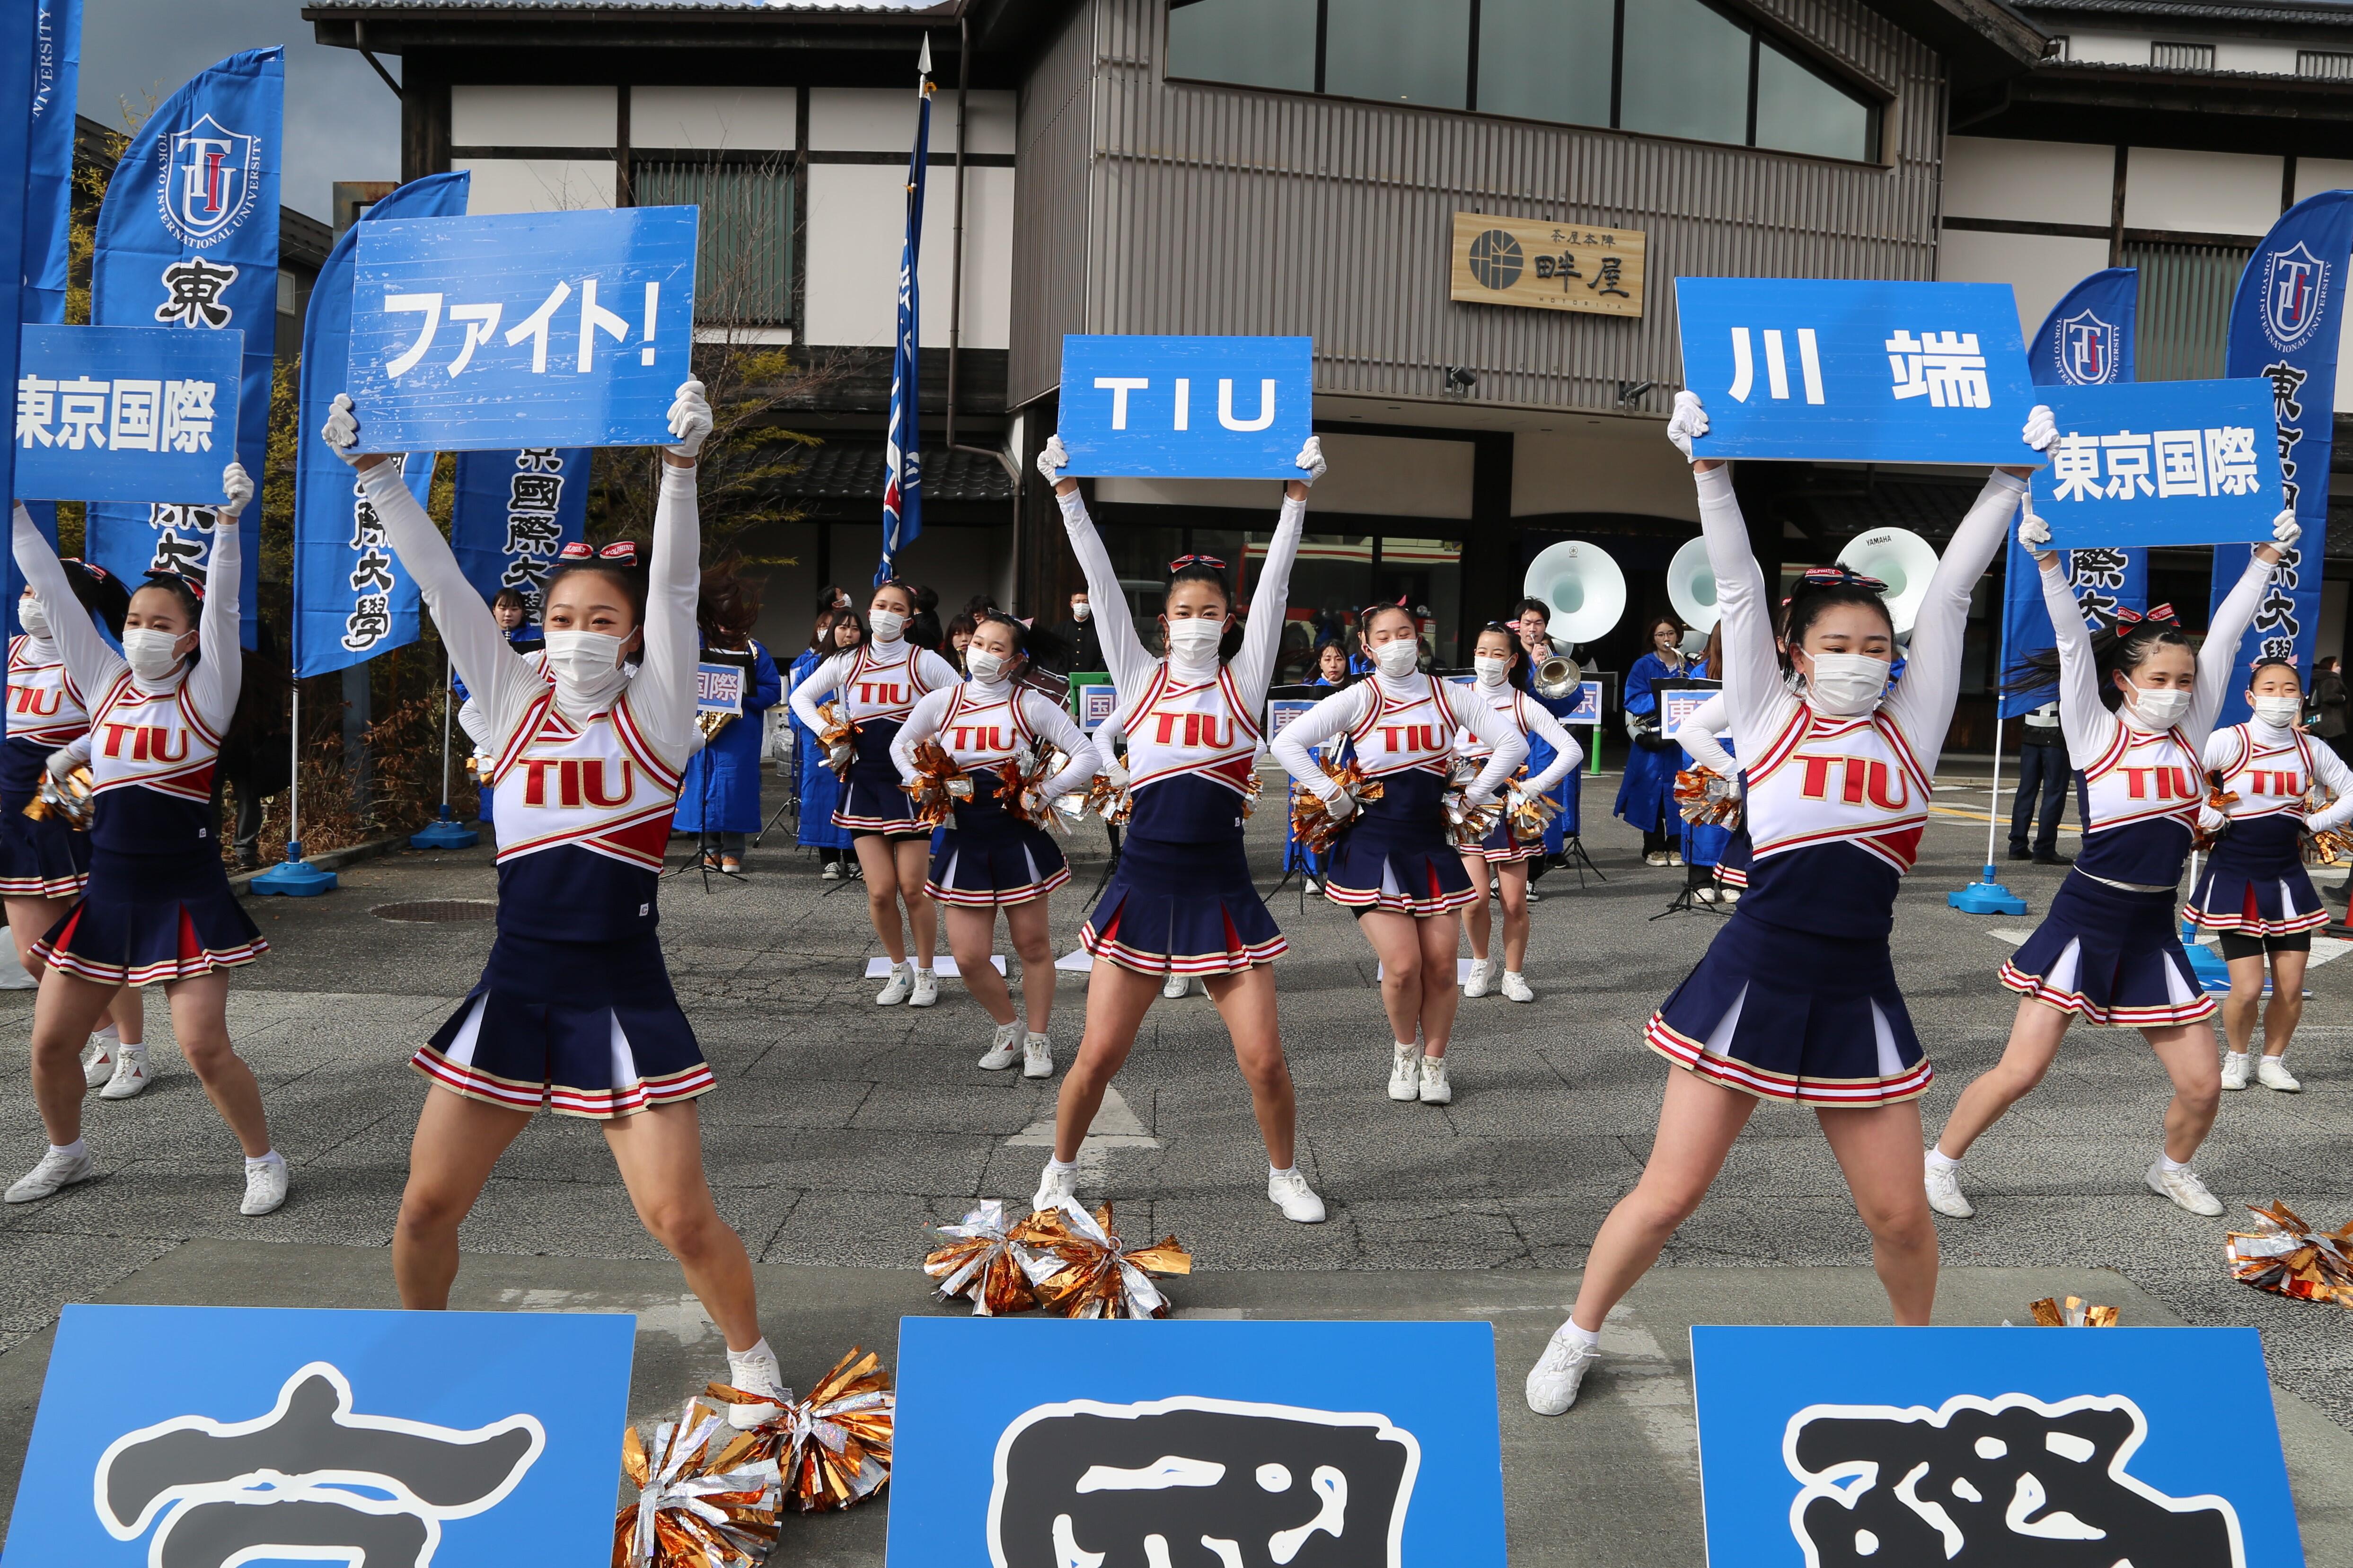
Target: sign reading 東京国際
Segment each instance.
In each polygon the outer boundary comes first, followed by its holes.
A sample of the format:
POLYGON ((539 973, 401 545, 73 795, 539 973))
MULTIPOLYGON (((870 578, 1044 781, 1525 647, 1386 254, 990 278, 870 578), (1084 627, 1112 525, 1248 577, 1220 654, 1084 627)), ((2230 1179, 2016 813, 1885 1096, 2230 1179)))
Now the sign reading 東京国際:
POLYGON ((1685 384, 1704 403, 1711 428, 1694 447, 1698 457, 2034 466, 2042 461, 2020 438, 2037 390, 2030 383, 2012 290, 2000 284, 1685 278, 1675 280, 1685 384))
POLYGON ((2040 394, 2052 408, 2061 435, 2045 455, 2051 467, 2033 479, 2034 508, 2051 527, 2052 549, 2268 542, 2284 497, 2271 382, 2256 377, 2220 381, 2182 381, 2043 387, 2040 394))
POLYGON ((220 500, 222 469, 235 458, 243 333, 238 330, 191 332, 163 327, 25 325, 21 330, 15 419, 15 494, 25 499, 205 505, 220 500))
POLYGON ((1456 212, 1453 216, 1450 299, 1454 301, 1640 317, 1643 315, 1647 235, 1640 230, 1456 212))
POLYGON ((1294 460, 1312 432, 1312 339, 1305 337, 1072 335, 1064 338, 1058 432, 1071 457, 1068 475, 1155 478, 1298 479, 1294 460))

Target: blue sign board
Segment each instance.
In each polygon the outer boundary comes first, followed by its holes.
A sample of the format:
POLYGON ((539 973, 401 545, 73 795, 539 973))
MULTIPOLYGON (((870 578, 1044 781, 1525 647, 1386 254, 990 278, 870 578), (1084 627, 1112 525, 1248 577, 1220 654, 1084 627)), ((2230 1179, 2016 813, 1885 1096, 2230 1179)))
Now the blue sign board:
POLYGON ((1106 682, 1096 682, 1077 687, 1077 719, 1083 731, 1091 734, 1116 712, 1119 704, 1115 686, 1106 682))
POLYGON ((667 414, 690 370, 698 208, 674 206, 376 221, 360 228, 353 294, 348 388, 359 414, 361 451, 384 452, 670 444, 667 414))
POLYGON ((432 1564, 432 1568, 505 1568, 521 1561, 563 1568, 605 1568, 612 1557, 612 1517, 635 1325, 628 1314, 411 1312, 67 1305, 59 1321, 0 1566, 23 1568, 72 1562, 89 1568, 303 1560, 432 1564), (125 1343, 170 1345, 169 1355, 132 1361, 119 1353, 125 1343))
POLYGON ((15 420, 16 495, 28 499, 203 504, 220 500, 222 470, 235 458, 243 333, 237 330, 193 333, 171 328, 30 325, 22 327, 15 420))
POLYGON ((1597 679, 1588 679, 1581 682, 1575 705, 1564 711, 1556 711, 1556 717, 1564 726, 1586 725, 1598 726, 1603 722, 1604 683, 1597 679))
POLYGON ((1282 733, 1295 720, 1316 705, 1316 700, 1303 699, 1274 699, 1268 701, 1266 724, 1263 732, 1270 741, 1282 733))
POLYGON ((2067 1562, 2198 1564, 2223 1568, 2304 1562, 2259 1336, 2253 1329, 1699 1328, 1692 1333, 1709 1568, 1811 1568, 1828 1563, 2002 1564, 2067 1562), (2094 1556, 2062 1551, 2095 1542, 2094 1556))
POLYGON ((745 667, 734 664, 717 664, 706 662, 697 666, 697 713, 737 717, 743 714, 745 667))
POLYGON ((2000 284, 1683 278, 1676 284, 1685 384, 1706 405, 1711 431, 1694 447, 1702 458, 1745 458, 2026 466, 2040 461, 2019 437, 2033 401, 2011 289, 2000 284))
POLYGON ((989 1320, 902 1318, 888 1568, 1088 1562, 1444 1563, 1450 1568, 1502 1568, 1505 1555, 1493 1328, 1485 1322, 989 1320))
POLYGON ((2268 541, 2283 500, 2271 383, 2260 377, 2226 381, 2182 381, 2042 387, 2039 395, 2052 408, 2061 435, 2045 455, 2051 466, 2033 479, 2034 510, 2051 526, 2052 549, 2107 546, 2150 546, 2268 541))
POLYGON ((1297 337, 1067 335, 1064 339, 1058 431, 1071 456, 1068 475, 1170 478, 1297 479, 1294 458, 1312 433, 1312 338, 1297 337))

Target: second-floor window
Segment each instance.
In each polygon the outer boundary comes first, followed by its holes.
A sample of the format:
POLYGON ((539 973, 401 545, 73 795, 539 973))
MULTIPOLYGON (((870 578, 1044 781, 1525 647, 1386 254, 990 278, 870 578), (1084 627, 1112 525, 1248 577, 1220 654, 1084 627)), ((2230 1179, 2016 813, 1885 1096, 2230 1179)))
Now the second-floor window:
POLYGON ((2150 66, 2157 68, 2190 71, 2213 71, 2216 61, 2216 49, 2214 45, 2158 41, 2151 44, 2150 66))

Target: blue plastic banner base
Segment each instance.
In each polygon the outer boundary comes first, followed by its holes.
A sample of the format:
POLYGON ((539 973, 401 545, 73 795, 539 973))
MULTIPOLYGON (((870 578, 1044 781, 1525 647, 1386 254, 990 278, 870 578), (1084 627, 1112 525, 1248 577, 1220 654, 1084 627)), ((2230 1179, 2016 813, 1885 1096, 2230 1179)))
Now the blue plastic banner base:
POLYGON ((251 891, 259 896, 314 897, 334 889, 339 885, 336 874, 311 866, 302 857, 300 843, 289 843, 287 858, 279 865, 256 875, 249 885, 251 891))
POLYGON ((2181 927, 2182 944, 2190 964, 2193 977, 2203 990, 2211 992, 2229 989, 2231 983, 2228 966, 2215 948, 2200 943, 2197 939, 2200 933, 2196 926, 2185 919, 2181 927))
POLYGON ((2028 912, 2025 901, 1995 879, 1995 868, 1989 864, 1984 868, 1980 879, 1947 894, 1947 905, 1967 913, 2023 916, 2028 912))
POLYGON ((448 805, 445 802, 439 806, 439 819, 410 837, 411 847, 427 849, 455 849, 473 847, 480 840, 478 833, 459 824, 453 817, 448 805))

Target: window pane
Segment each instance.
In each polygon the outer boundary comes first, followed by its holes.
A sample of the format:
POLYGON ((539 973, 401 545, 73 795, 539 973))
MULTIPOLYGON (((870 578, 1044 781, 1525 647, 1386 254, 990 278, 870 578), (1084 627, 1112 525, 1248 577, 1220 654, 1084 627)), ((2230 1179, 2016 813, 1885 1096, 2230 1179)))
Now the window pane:
POLYGON ((1609 124, 1615 0, 1482 0, 1480 16, 1479 62, 1476 108, 1485 112, 1579 124, 1609 124))
POLYGON ((1341 95, 1453 108, 1466 108, 1470 0, 1329 0, 1325 56, 1325 91, 1341 95))
POLYGON ((1769 43, 1759 43, 1756 142, 1757 146, 1857 161, 1870 160, 1874 151, 1870 144, 1871 110, 1769 43))
POLYGON ((701 210, 695 290, 695 319, 712 325, 776 326, 790 324, 793 231, 792 184, 787 154, 777 154, 775 160, 754 164, 703 163, 637 163, 632 169, 633 200, 639 205, 698 205, 701 210))
POLYGON ((1621 127, 1630 131, 1739 144, 1746 142, 1749 40, 1746 31, 1697 0, 1641 0, 1625 7, 1626 32, 1621 91, 1621 127))
POLYGON ((1404 596, 1422 625, 1422 638, 1431 658, 1441 667, 1452 668, 1468 661, 1460 650, 1460 542, 1444 540, 1386 537, 1381 541, 1380 562, 1373 598, 1377 603, 1404 596))
POLYGON ((1167 75, 1288 90, 1313 91, 1317 0, 1172 0, 1168 16, 1167 75))
MULTIPOLYGON (((1345 628, 1354 614, 1371 598, 1373 541, 1369 535, 1310 534, 1303 537, 1291 574, 1287 601, 1287 624, 1279 668, 1285 681, 1311 680, 1315 673, 1311 656, 1315 643, 1345 628)), ((1271 535, 1253 531, 1246 536, 1250 576, 1253 583, 1260 573, 1271 535)))

